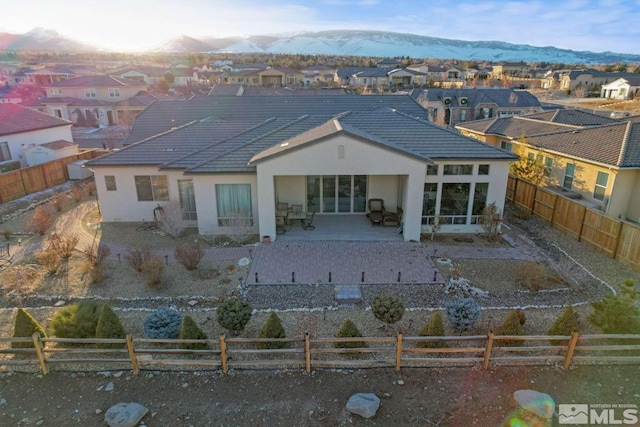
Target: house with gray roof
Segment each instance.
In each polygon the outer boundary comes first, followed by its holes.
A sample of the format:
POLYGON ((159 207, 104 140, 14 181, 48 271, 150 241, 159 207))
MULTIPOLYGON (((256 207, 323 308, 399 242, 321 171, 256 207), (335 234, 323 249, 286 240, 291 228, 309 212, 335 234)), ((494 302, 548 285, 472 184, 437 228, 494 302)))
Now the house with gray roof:
POLYGON ((414 90, 412 96, 426 109, 428 120, 442 126, 453 126, 462 122, 498 117, 520 115, 542 112, 543 110, 537 98, 528 92, 523 90, 488 88, 475 88, 473 89, 434 89, 414 90))
POLYGON ((601 91, 601 97, 606 98, 613 99, 626 100, 637 99, 640 94, 640 75, 633 76, 620 78, 602 86, 601 91))
POLYGON ((108 222, 151 220, 159 204, 165 212, 177 212, 181 225, 197 228, 201 235, 229 235, 239 220, 255 234, 276 238, 276 216, 283 216, 281 206, 298 206, 302 212, 335 218, 356 217, 368 224, 368 199, 383 199, 385 211, 402 214, 402 226, 398 239, 419 240, 421 232, 428 232, 438 215, 443 215, 443 232, 470 232, 483 230, 478 219, 486 204, 495 202, 499 209, 503 209, 509 165, 518 156, 427 122, 423 110, 410 96, 296 96, 278 97, 198 96, 186 101, 156 102, 138 116, 125 148, 86 163, 95 173, 102 216, 108 222))
POLYGON ((545 176, 543 184, 553 190, 576 199, 587 206, 604 212, 611 216, 640 222, 640 192, 636 190, 640 184, 640 122, 631 120, 619 121, 577 110, 559 110, 555 112, 548 112, 521 117, 497 118, 459 124, 456 128, 463 134, 516 153, 521 157, 544 166, 545 176))

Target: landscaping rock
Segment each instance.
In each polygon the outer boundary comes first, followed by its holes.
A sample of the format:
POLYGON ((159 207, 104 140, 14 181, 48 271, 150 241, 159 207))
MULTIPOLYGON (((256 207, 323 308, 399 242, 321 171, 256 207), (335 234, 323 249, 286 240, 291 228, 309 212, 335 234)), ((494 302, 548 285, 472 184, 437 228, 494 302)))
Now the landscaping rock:
POLYGON ((380 400, 374 393, 358 393, 351 396, 346 405, 346 409, 351 413, 359 415, 365 418, 372 418, 376 413, 380 404, 380 400))
POLYGON ((535 391, 535 390, 524 389, 522 390, 518 390, 514 392, 514 398, 518 405, 527 411, 532 413, 541 418, 547 419, 551 419, 555 412, 555 403, 552 397, 548 394, 535 391))
POLYGON ((54 305, 54 307, 61 307, 65 305, 66 303, 66 301, 62 300, 57 301, 54 305))
POLYGON ((111 427, 135 427, 142 418, 147 414, 148 410, 146 407, 137 403, 118 403, 107 410, 105 414, 105 422, 111 427))
POLYGON ((188 305, 192 307, 198 304, 198 301, 196 300, 190 300, 189 302, 188 300, 188 305))
POLYGON ((114 390, 114 386, 113 382, 109 382, 106 386, 104 390, 108 392, 112 391, 114 390))
POLYGON ((249 258, 241 258, 237 263, 238 266, 241 267, 248 266, 250 263, 251 262, 249 258))

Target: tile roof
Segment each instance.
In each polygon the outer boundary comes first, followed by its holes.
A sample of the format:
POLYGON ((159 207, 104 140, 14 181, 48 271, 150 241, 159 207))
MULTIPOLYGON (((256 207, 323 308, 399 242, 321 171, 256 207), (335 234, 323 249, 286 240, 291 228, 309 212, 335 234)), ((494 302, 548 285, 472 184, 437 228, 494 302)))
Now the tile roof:
POLYGON ((138 116, 132 134, 139 141, 117 152, 91 161, 91 166, 128 165, 156 165, 164 169, 179 169, 189 173, 214 173, 255 172, 254 168, 247 163, 257 155, 287 141, 299 141, 315 140, 334 131, 331 127, 334 120, 338 120, 343 131, 351 135, 428 162, 432 159, 491 159, 514 160, 515 155, 439 127, 421 119, 425 113, 409 96, 344 96, 319 98, 303 96, 299 97, 198 97, 188 101, 155 103, 138 116))
POLYGON ((115 76, 107 75, 101 75, 97 76, 85 76, 64 80, 45 87, 112 87, 135 86, 147 86, 146 83, 135 80, 126 79, 115 76))
POLYGON ((7 135, 60 126, 68 126, 72 124, 71 122, 41 113, 19 105, 13 104, 0 104, 0 135, 7 135))
POLYGON ((616 120, 596 114, 591 113, 583 110, 571 109, 558 109, 545 112, 525 115, 525 117, 532 119, 555 123, 565 124, 579 126, 595 126, 616 123, 616 120))
POLYGON ((519 116, 500 118, 493 118, 475 121, 459 123, 455 127, 461 129, 466 129, 477 132, 505 136, 511 138, 518 138, 524 135, 529 136, 549 133, 575 129, 579 129, 580 127, 531 119, 527 116, 519 116))
POLYGON ((487 88, 477 88, 475 89, 428 89, 413 91, 412 95, 419 103, 424 104, 428 102, 439 101, 446 97, 451 98, 451 107, 463 107, 472 108, 481 105, 494 104, 502 108, 541 107, 538 99, 527 91, 509 89, 487 88), (467 98, 467 104, 463 106, 458 102, 462 98, 467 98))

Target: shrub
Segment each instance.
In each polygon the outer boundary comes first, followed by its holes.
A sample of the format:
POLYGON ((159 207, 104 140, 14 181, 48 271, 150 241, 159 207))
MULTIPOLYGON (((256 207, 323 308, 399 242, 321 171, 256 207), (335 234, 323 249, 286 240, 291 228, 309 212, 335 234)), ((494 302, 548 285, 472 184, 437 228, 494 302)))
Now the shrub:
POLYGON ((56 337, 61 338, 94 338, 96 335, 96 330, 102 304, 92 300, 86 300, 79 303, 68 306, 55 313, 51 322, 51 327, 56 337))
POLYGON ((100 283, 103 279, 103 262, 111 253, 110 247, 105 244, 101 243, 94 247, 88 246, 84 253, 85 259, 86 261, 85 270, 91 274, 91 283, 100 283))
POLYGON ((61 237, 56 233, 52 233, 48 240, 48 248, 56 253, 59 257, 63 259, 67 259, 71 257, 75 248, 79 241, 79 239, 77 236, 73 235, 66 237, 61 237))
POLYGON ((88 182, 85 184, 85 188, 86 192, 89 196, 92 196, 96 191, 96 186, 95 182, 91 181, 93 182, 88 182))
MULTIPOLYGON (((285 330, 278 315, 274 312, 271 312, 268 318, 264 324, 259 335, 260 338, 286 338, 285 330)), ((259 349, 278 349, 285 348, 287 344, 286 342, 258 342, 255 346, 259 349)))
POLYGON ((498 234, 500 230, 500 226, 503 221, 503 217, 501 212, 497 208, 495 202, 490 203, 485 206, 479 219, 479 221, 482 226, 487 233, 490 241, 492 241, 497 239, 498 234))
POLYGON ((178 336, 182 321, 182 315, 175 310, 165 307, 160 307, 144 319, 143 326, 145 333, 148 338, 159 339, 174 339, 178 336))
POLYGON ((142 270, 142 265, 145 260, 149 258, 152 254, 151 248, 148 246, 142 246, 144 247, 138 248, 129 249, 127 254, 125 255, 125 259, 130 266, 139 272, 143 271, 142 270))
POLYGON ((588 318, 589 322, 600 329, 605 334, 640 334, 640 313, 635 301, 637 296, 634 287, 635 283, 631 280, 626 280, 620 287, 620 293, 616 295, 610 294, 606 295, 602 300, 591 303, 594 310, 588 318))
MULTIPOLYGON (((16 315, 12 338, 27 337, 31 338, 34 333, 39 333, 41 337, 46 337, 44 329, 25 309, 19 308, 16 315)), ((34 348, 33 342, 26 342, 22 343, 12 342, 11 345, 12 348, 34 348)))
MULTIPOLYGON (((361 337, 363 336, 354 323, 350 319, 346 319, 336 335, 336 338, 361 337)), ((334 342, 334 348, 359 348, 366 347, 366 343, 363 341, 355 341, 351 342, 334 342)))
POLYGON ((50 227, 52 223, 52 215, 51 210, 48 206, 40 205, 35 208, 31 217, 27 222, 27 229, 40 235, 43 236, 50 227))
POLYGON ((85 195, 86 191, 84 187, 82 185, 76 184, 77 185, 73 185, 70 191, 71 196, 76 202, 80 202, 83 198, 85 195))
POLYGON ((514 274, 514 279, 517 284, 531 291, 537 291, 543 288, 546 278, 545 272, 546 270, 545 266, 541 263, 533 261, 524 261, 519 263, 514 274))
POLYGON ((66 195, 62 193, 58 193, 50 199, 51 203, 54 207, 57 212, 61 212, 66 204, 67 200, 67 199, 66 195))
POLYGON ((165 265, 161 257, 157 255, 153 254, 144 260, 141 266, 141 272, 146 281, 146 283, 149 287, 156 288, 161 285, 165 265))
MULTIPOLYGON (((522 335, 524 334, 517 312, 514 310, 510 310, 503 324, 499 326, 496 332, 497 335, 522 335)), ((500 346, 506 346, 510 347, 517 346, 521 346, 524 341, 522 340, 517 340, 500 340, 499 343, 500 346)))
POLYGON ((522 326, 526 323, 526 317, 525 312, 521 309, 517 309, 515 310, 518 316, 521 327, 522 326))
POLYGON ((374 316, 380 321, 387 324, 393 324, 401 320, 405 311, 405 307, 401 298, 387 295, 374 297, 371 307, 374 316))
MULTIPOLYGON (((123 339, 126 337, 126 333, 117 315, 107 303, 102 305, 96 328, 96 338, 102 338, 123 339)), ((124 347, 125 343, 102 343, 97 345, 98 348, 120 348, 124 347)))
POLYGON ((5 239, 6 240, 10 240, 11 238, 12 233, 11 230, 5 229, 6 230, 2 230, 0 233, 5 239))
POLYGON ((174 252, 175 259, 181 264, 188 270, 195 270, 198 266, 205 254, 205 250, 201 245, 197 243, 186 245, 181 245, 177 246, 174 252))
POLYGON ((44 266, 49 274, 56 274, 58 271, 60 263, 60 258, 56 251, 49 247, 37 253, 36 256, 40 264, 44 266))
POLYGON ((230 331, 233 335, 237 335, 243 330, 250 319, 252 314, 252 307, 247 303, 235 298, 230 298, 221 303, 217 309, 217 321, 222 327, 230 331))
MULTIPOLYGON (((573 310, 572 306, 568 306, 563 312, 562 315, 557 318, 551 327, 548 331, 548 335, 571 335, 573 331, 578 330, 578 314, 573 310)), ((559 340, 550 340, 550 345, 562 345, 567 341, 559 340)))
MULTIPOLYGON (((432 337, 437 337, 445 335, 444 330, 444 326, 442 316, 440 312, 435 312, 430 320, 422 329, 419 336, 432 337)), ((447 341, 422 341, 418 342, 418 346, 422 348, 444 348, 448 347, 447 341)))
MULTIPOLYGON (((200 339, 205 340, 209 338, 200 328, 196 323, 191 316, 185 315, 182 321, 182 325, 180 331, 180 339, 200 339)), ((199 350, 203 350, 207 348, 207 343, 182 343, 178 346, 184 349, 199 350)))
POLYGON ((445 307, 449 320, 455 329, 459 331, 465 331, 471 329, 480 317, 481 311, 480 306, 475 299, 458 295, 451 299, 445 302, 445 307))

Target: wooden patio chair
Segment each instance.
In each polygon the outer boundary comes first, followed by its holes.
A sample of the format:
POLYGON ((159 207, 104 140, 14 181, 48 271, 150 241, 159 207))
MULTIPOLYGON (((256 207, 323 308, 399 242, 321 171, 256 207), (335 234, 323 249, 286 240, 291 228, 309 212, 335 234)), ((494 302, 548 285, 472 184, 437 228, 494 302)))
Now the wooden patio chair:
POLYGON ((286 227, 286 220, 285 216, 278 215, 280 216, 276 216, 276 234, 285 234, 287 230, 286 227))
POLYGON ((302 225, 303 229, 307 231, 316 229, 315 228, 314 224, 313 226, 313 221, 315 213, 315 209, 311 214, 307 213, 305 220, 303 220, 303 224, 302 225))

